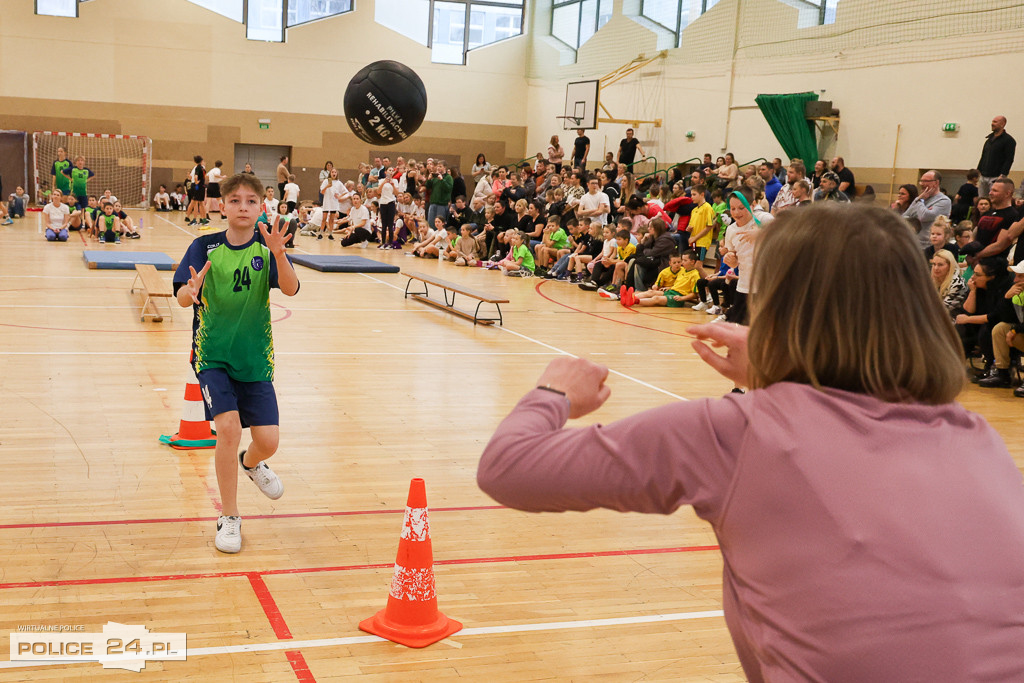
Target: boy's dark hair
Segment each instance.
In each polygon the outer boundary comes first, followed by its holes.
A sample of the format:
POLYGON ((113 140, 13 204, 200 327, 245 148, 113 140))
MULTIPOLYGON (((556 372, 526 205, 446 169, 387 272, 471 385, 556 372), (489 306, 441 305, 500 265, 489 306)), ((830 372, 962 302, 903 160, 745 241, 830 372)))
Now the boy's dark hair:
POLYGON ((265 190, 272 190, 276 189, 272 186, 269 185, 264 187, 265 190))
POLYGON ((547 223, 555 225, 561 227, 561 218, 556 215, 551 215, 547 217, 547 223))
POLYGON ((458 195, 460 196, 456 196, 453 201, 457 201, 461 200, 464 202, 466 201, 466 197, 463 195, 458 195))
POLYGON ((976 169, 972 169, 967 172, 966 177, 968 181, 980 178, 980 172, 976 169))
POLYGON ((629 242, 631 233, 627 230, 618 230, 615 234, 615 239, 623 239, 629 242))
POLYGON ((681 255, 689 258, 696 263, 698 260, 698 256, 696 251, 692 249, 688 249, 683 251, 681 255))
POLYGON ((243 173, 239 173, 231 176, 221 182, 221 193, 224 198, 237 191, 243 186, 253 191, 254 194, 261 195, 264 193, 264 189, 257 177, 250 174, 243 173))
POLYGON ((204 158, 200 155, 196 155, 192 158, 194 159, 194 163, 198 164, 202 162, 204 158))
POLYGON ((618 219, 617 224, 620 226, 624 226, 627 231, 631 229, 633 225, 632 220, 626 217, 622 217, 618 219))
POLYGON ((704 185, 700 184, 696 184, 691 187, 691 195, 695 193, 702 195, 705 193, 706 189, 704 185))
MULTIPOLYGON (((97 199, 96 195, 88 195, 88 199, 97 199)), ((161 187, 164 187, 162 184, 161 187)))
POLYGON ((215 167, 219 168, 220 167, 224 164, 223 163, 221 160, 217 160, 216 162, 215 160, 215 167))
POLYGON ((579 225, 579 221, 575 218, 571 218, 566 221, 566 226, 569 227, 575 226, 579 225))
POLYGON ((712 199, 716 198, 721 199, 723 196, 722 190, 718 188, 714 188, 711 193, 712 199))

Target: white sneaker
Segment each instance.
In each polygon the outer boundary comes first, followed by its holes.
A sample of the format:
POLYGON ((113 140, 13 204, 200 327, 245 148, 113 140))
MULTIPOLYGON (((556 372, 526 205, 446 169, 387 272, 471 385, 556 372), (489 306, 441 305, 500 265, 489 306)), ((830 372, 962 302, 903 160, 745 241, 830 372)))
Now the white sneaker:
POLYGON ((693 310, 696 311, 703 311, 707 310, 708 306, 705 302, 701 302, 693 306, 693 310))
MULTIPOLYGON (((242 469, 246 474, 268 498, 275 500, 280 498, 283 494, 283 485, 278 476, 269 467, 265 462, 261 462, 255 467, 251 469, 246 468, 242 464, 242 469)), ((239 460, 241 465, 245 452, 244 449, 239 456, 239 460)))
POLYGON ((723 312, 721 306, 712 306, 706 309, 706 313, 709 315, 721 315, 723 312))
POLYGON ((215 545, 218 550, 225 553, 238 553, 241 548, 241 537, 240 530, 241 518, 238 516, 225 516, 223 515, 218 518, 215 545))
POLYGON ((368 246, 368 242, 366 241, 364 241, 360 243, 359 248, 362 249, 366 249, 368 246))
POLYGON ((720 315, 711 321, 713 322, 711 323, 725 322, 726 320, 726 316, 724 315, 720 315))

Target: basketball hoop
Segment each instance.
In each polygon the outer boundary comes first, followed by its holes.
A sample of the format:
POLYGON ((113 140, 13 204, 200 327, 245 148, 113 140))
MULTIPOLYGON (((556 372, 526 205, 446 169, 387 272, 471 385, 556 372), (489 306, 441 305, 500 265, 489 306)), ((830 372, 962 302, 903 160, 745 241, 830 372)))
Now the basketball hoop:
POLYGON ((573 127, 577 128, 581 126, 583 119, 582 117, 561 115, 555 117, 556 119, 560 119, 573 124, 573 127))

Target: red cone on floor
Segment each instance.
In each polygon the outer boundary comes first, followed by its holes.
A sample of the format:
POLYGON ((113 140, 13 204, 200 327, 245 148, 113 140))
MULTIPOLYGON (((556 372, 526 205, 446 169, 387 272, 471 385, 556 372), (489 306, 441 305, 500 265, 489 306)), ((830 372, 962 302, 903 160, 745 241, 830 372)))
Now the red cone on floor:
POLYGON ((161 435, 159 441, 179 450, 216 448, 216 437, 211 428, 210 422, 206 417, 202 394, 198 383, 187 383, 185 391, 183 415, 179 425, 179 431, 172 436, 161 435))
POLYGON ((411 482, 394 572, 386 608, 358 624, 361 630, 410 647, 424 647, 440 640, 462 629, 462 623, 448 618, 438 610, 424 479, 414 478, 411 482))

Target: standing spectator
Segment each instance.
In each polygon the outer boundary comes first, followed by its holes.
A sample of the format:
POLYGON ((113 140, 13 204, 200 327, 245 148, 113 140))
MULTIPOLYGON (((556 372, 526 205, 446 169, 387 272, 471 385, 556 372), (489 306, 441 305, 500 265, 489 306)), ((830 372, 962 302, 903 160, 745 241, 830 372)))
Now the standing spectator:
POLYGON ((979 196, 988 196, 990 185, 994 179, 1009 174, 1014 160, 1016 142, 1005 130, 1007 119, 1000 115, 993 118, 991 125, 992 132, 987 136, 977 168, 981 175, 979 186, 979 196))
POLYGON ((565 155, 565 151, 560 144, 559 135, 553 135, 550 140, 547 150, 547 159, 549 164, 553 165, 556 173, 560 173, 563 160, 565 155))
POLYGON ((918 233, 918 237, 922 250, 928 247, 930 243, 930 232, 931 226, 937 216, 941 215, 949 217, 952 206, 951 200, 940 191, 941 176, 938 171, 930 170, 921 175, 920 182, 921 191, 917 197, 903 214, 904 219, 914 217, 921 221, 921 228, 918 233))
POLYGON ((979 195, 978 185, 980 180, 980 172, 976 169, 972 169, 967 172, 966 177, 966 182, 958 190, 953 200, 953 205, 951 213, 951 220, 954 225, 968 218, 971 211, 974 207, 975 201, 979 195))
POLYGON ((454 182, 452 176, 448 173, 445 162, 437 161, 434 166, 434 171, 426 181, 426 185, 429 196, 429 204, 427 210, 427 220, 429 225, 433 225, 435 217, 441 217, 444 224, 447 220, 448 212, 448 206, 451 200, 453 186, 454 182))
POLYGON ((585 129, 579 128, 577 131, 577 137, 574 142, 573 153, 573 169, 585 169, 591 145, 591 140, 585 135, 585 129))
POLYGON ((276 170, 279 196, 284 196, 284 187, 287 183, 290 172, 287 165, 289 160, 288 156, 287 155, 280 157, 280 162, 276 170))
POLYGON ((831 170, 836 173, 839 179, 839 184, 838 189, 851 199, 856 197, 856 188, 854 175, 850 169, 846 167, 844 159, 838 156, 832 160, 831 166, 831 170))
POLYGON ((185 218, 189 225, 197 225, 205 226, 209 224, 205 207, 206 189, 206 173, 203 163, 203 157, 195 154, 194 159, 195 166, 190 173, 189 180, 190 186, 188 190, 189 200, 185 218))
POLYGON ((284 189, 285 193, 282 199, 287 205, 287 213, 292 215, 298 202, 300 188, 295 181, 295 176, 291 173, 288 178, 288 183, 286 184, 284 189))
MULTIPOLYGON (((320 185, 322 186, 325 180, 329 180, 330 173, 334 166, 332 161, 327 161, 319 175, 318 180, 320 185)), ((324 200, 324 195, 322 191, 319 194, 318 204, 322 207, 324 200)))
POLYGON ((71 163, 67 158, 66 150, 62 147, 58 147, 57 152, 57 159, 53 162, 51 170, 51 189, 59 189, 63 195, 71 192, 71 183, 70 176, 65 174, 65 171, 70 169, 71 163))
POLYGON ((646 155, 638 139, 634 137, 634 130, 631 128, 627 128, 625 134, 625 138, 620 141, 617 158, 618 163, 627 167, 627 170, 631 170, 636 158, 636 153, 639 151, 642 160, 646 155))
POLYGON ((378 203, 381 225, 381 234, 380 241, 382 249, 399 242, 397 232, 394 236, 397 208, 397 200, 393 183, 389 180, 385 180, 380 184, 381 193, 378 203))
POLYGON ((776 176, 772 165, 767 162, 763 162, 759 167, 758 173, 765 183, 764 193, 769 206, 769 211, 773 207, 777 197, 782 187, 782 185, 776 176))
POLYGON ((577 211, 577 216, 581 218, 586 217, 590 218, 591 222, 602 226, 606 224, 611 208, 608 194, 601 191, 599 179, 595 176, 590 178, 587 184, 589 192, 581 197, 577 211))
POLYGON ((44 233, 47 241, 57 241, 66 242, 68 238, 68 224, 70 220, 70 210, 63 202, 63 193, 55 188, 51 193, 51 201, 43 209, 44 233))
POLYGON ((221 160, 216 160, 214 169, 209 170, 207 177, 207 187, 206 210, 208 215, 214 211, 218 212, 223 220, 226 220, 226 214, 221 200, 220 183, 224 176, 222 169, 223 163, 221 160))
POLYGON ((484 178, 488 178, 490 175, 493 167, 488 163, 484 154, 479 153, 472 167, 472 175, 475 181, 478 183, 484 178))
MULTIPOLYGON (((466 196, 467 192, 466 182, 462 175, 461 170, 456 166, 454 166, 449 170, 452 178, 452 186, 451 197, 466 196)), ((384 178, 382 175, 381 183, 383 184, 384 178)))

